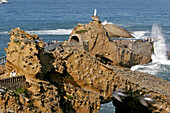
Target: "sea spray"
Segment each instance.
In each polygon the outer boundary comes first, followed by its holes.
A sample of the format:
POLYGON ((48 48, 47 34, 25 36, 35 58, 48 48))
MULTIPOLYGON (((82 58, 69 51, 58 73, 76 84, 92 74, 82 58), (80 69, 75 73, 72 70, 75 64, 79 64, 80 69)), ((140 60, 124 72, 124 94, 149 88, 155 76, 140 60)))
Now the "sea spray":
POLYGON ((158 24, 154 24, 152 28, 151 35, 152 39, 153 37, 154 42, 153 47, 154 45, 154 54, 152 56, 152 62, 147 64, 141 65, 137 65, 132 67, 131 70, 134 71, 138 71, 151 74, 155 75, 166 80, 170 81, 170 76, 169 78, 170 71, 169 73, 170 67, 170 61, 168 61, 167 54, 167 50, 165 42, 165 36, 162 32, 162 28, 157 25, 158 24))
POLYGON ((167 53, 167 48, 165 42, 165 37, 163 33, 162 32, 162 28, 161 28, 156 24, 154 24, 152 28, 151 37, 155 40, 154 45, 154 55, 153 53, 152 58, 153 62, 157 62, 164 61, 168 60, 167 53))
POLYGON ((114 24, 115 23, 109 22, 108 23, 105 19, 103 23, 102 21, 102 25, 110 24, 114 24))

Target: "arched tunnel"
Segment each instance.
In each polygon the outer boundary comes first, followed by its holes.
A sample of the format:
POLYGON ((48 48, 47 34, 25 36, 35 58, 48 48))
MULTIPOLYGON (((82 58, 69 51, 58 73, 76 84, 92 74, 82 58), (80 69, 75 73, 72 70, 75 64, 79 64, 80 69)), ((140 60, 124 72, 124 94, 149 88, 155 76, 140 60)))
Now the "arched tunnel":
POLYGON ((78 45, 80 42, 79 37, 74 35, 74 36, 71 37, 70 42, 71 43, 75 45, 78 45))

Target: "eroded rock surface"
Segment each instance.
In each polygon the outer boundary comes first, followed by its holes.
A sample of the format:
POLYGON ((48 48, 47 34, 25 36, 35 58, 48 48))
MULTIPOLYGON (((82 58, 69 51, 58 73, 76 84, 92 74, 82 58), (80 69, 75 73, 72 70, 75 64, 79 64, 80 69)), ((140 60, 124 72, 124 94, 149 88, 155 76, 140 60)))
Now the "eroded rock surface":
MULTIPOLYGON (((107 31, 108 28, 110 31, 112 31, 112 29, 109 29, 109 26, 114 26, 109 24, 106 30, 105 28, 107 25, 104 27, 101 22, 96 20, 97 17, 96 15, 96 18, 92 17, 93 21, 85 25, 80 25, 80 24, 76 27, 75 27, 70 36, 69 41, 70 43, 77 42, 80 44, 84 44, 84 42, 88 42, 89 49, 88 50, 91 55, 99 58, 100 59, 104 59, 110 63, 108 64, 114 65, 118 65, 126 67, 131 67, 138 64, 145 64, 150 62, 151 60, 152 49, 152 45, 148 42, 144 43, 146 44, 141 43, 141 47, 142 52, 138 50, 137 48, 135 52, 134 49, 130 48, 130 46, 123 46, 120 44, 116 43, 113 41, 111 41, 107 31), (148 51, 147 53, 145 49, 147 45, 147 51, 148 51)), ((131 37, 130 34, 128 33, 122 28, 118 34, 121 34, 125 36, 128 37, 131 37), (125 35, 129 35, 128 34, 130 35, 128 36, 125 35)), ((114 28, 113 31, 114 29, 116 33, 116 31, 114 28)))
MULTIPOLYGON (((117 112, 120 111, 126 113, 128 109, 122 109, 122 107, 125 107, 131 110, 131 113, 138 111, 141 112, 169 112, 170 105, 169 101, 170 97, 169 86, 170 88, 170 83, 155 76, 148 74, 137 72, 133 72, 129 70, 120 69, 116 67, 105 65, 99 62, 94 58, 90 56, 91 55, 87 53, 84 51, 75 50, 71 51, 65 52, 57 56, 70 56, 68 57, 64 57, 65 65, 67 72, 68 79, 66 79, 68 85, 72 86, 77 87, 86 92, 87 91, 95 98, 99 98, 101 99, 96 99, 96 103, 104 103, 113 99, 112 96, 112 92, 117 89, 121 89, 125 90, 128 97, 123 99, 124 102, 122 103, 114 99, 113 102, 115 106, 120 106, 117 108, 117 112), (154 103, 150 103, 148 107, 143 106, 139 101, 140 96, 141 97, 145 95, 152 95, 152 97, 155 101, 154 103), (160 103, 162 103, 161 105, 160 107, 160 103)), ((69 95, 74 96, 74 91, 68 92, 69 88, 65 86, 65 90, 69 95)), ((79 99, 84 100, 86 94, 81 94, 81 92, 78 92, 78 94, 81 98, 79 99)), ((94 104, 98 107, 92 109, 96 109, 100 107, 100 105, 96 104, 94 104)), ((84 109, 83 105, 78 107, 80 108, 83 107, 84 109)))
POLYGON ((113 24, 107 24, 105 25, 104 26, 104 27, 108 33, 109 37, 118 38, 122 37, 125 38, 135 38, 129 33, 127 33, 129 32, 124 29, 120 27, 113 24))
POLYGON ((6 77, 7 73, 7 70, 5 66, 1 65, 0 66, 0 78, 2 78, 6 77))
MULTIPOLYGON (((170 112, 170 83, 155 76, 149 74, 137 72, 133 72, 128 69, 121 69, 117 67, 109 65, 106 65, 98 61, 95 57, 84 50, 73 48, 74 49, 65 47, 63 50, 56 48, 56 50, 52 52, 43 52, 43 42, 39 43, 34 41, 39 38, 38 37, 24 32, 24 31, 17 28, 11 31, 11 41, 8 45, 10 46, 6 49, 7 55, 7 61, 6 65, 8 70, 10 71, 14 68, 18 74, 25 74, 27 82, 26 88, 28 91, 28 95, 18 94, 8 91, 4 94, 0 94, 0 109, 6 112, 10 110, 14 112, 19 112, 23 113, 28 112, 34 113, 45 112, 52 113, 50 112, 77 113, 96 113, 99 111, 101 104, 113 101, 113 103, 116 107, 116 112, 120 113, 125 113, 129 112, 134 113, 139 112, 143 113, 158 112, 166 113, 170 112), (120 102, 114 98, 113 99, 112 93, 118 89, 124 90, 127 97, 121 99, 124 102, 120 102), (149 102, 148 107, 144 106, 139 102, 139 98, 146 95, 153 95, 150 97, 156 101, 154 102, 149 102), (28 37, 28 43, 24 43, 23 40, 28 37), (17 43, 13 40, 18 38, 20 43, 17 43), (26 38, 22 38, 22 34, 26 34, 26 38), (39 66, 36 68, 31 68, 35 65, 39 66), (20 49, 23 44, 24 48, 20 49), (36 39, 30 38, 34 36, 36 39)), ((109 42, 109 39, 106 37, 102 39, 106 41, 103 43, 112 44, 115 48, 119 48, 113 43, 109 42)), ((101 40, 105 33, 105 32, 102 28, 103 32, 97 37, 101 40)), ((94 26, 103 26, 96 22, 94 26)), ((96 45, 94 47, 91 52, 97 50, 96 45)), ((119 52, 125 50, 120 48, 119 52)), ((99 42, 96 41, 96 44, 100 44, 100 40, 99 42)), ((101 30, 99 29, 92 29, 95 30, 101 30)), ((92 30, 87 32, 93 32, 92 30)))
POLYGON ((37 78, 44 79, 44 75, 53 68, 51 64, 53 61, 53 59, 49 53, 45 53, 43 49, 44 49, 44 43, 38 40, 40 38, 36 35, 29 34, 19 28, 16 28, 10 31, 12 32, 8 33, 11 35, 10 41, 12 41, 8 43, 8 48, 5 49, 6 53, 7 51, 6 57, 7 55, 7 61, 6 66, 8 71, 10 72, 14 69, 18 76, 19 75, 25 75, 28 81, 29 78, 37 78))

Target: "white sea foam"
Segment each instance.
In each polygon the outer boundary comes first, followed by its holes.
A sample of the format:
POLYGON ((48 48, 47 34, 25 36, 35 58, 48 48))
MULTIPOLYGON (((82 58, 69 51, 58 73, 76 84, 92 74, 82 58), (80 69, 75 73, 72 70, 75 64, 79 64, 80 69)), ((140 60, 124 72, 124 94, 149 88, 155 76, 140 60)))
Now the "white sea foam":
POLYGON ((142 39, 148 37, 144 35, 147 33, 151 33, 148 31, 134 31, 131 35, 135 37, 137 39, 142 39))
MULTIPOLYGON (((147 73, 155 75, 159 72, 168 72, 170 66, 170 62, 167 57, 167 50, 165 42, 165 37, 163 33, 162 34, 162 29, 156 24, 154 24, 152 28, 151 37, 155 39, 156 40, 158 41, 154 42, 154 54, 152 56, 152 62, 148 64, 142 65, 133 66, 131 69, 133 71, 137 70, 138 71, 147 73)), ((161 75, 164 76, 169 76, 167 75, 161 75)), ((142 35, 141 36, 142 38, 142 35)))
MULTIPOLYGON (((57 29, 55 30, 40 30, 30 31, 26 31, 27 33, 39 35, 69 35, 72 31, 72 29, 57 29)), ((4 32, 0 32, 0 34, 7 34, 10 32, 6 31, 2 31, 4 32)))
POLYGON ((132 67, 131 70, 134 71, 138 71, 151 74, 155 75, 156 73, 160 71, 160 67, 158 63, 150 63, 146 65, 137 65, 132 67))
POLYGON ((102 21, 102 25, 110 24, 114 24, 111 22, 107 22, 105 19, 103 23, 102 21))
POLYGON ((170 31, 165 32, 168 33, 170 33, 170 31))
POLYGON ((8 34, 8 31, 2 31, 4 32, 0 32, 0 34, 4 35, 2 34, 8 34))
POLYGON ((162 32, 162 28, 158 27, 157 23, 156 25, 155 23, 152 28, 152 32, 151 34, 154 39, 158 41, 154 42, 154 54, 152 56, 153 62, 157 62, 162 63, 163 61, 167 62, 168 59, 167 54, 167 48, 165 42, 165 38, 163 37, 165 37, 163 33, 162 32))
POLYGON ((124 26, 124 28, 128 28, 133 26, 131 25, 128 25, 124 26))
POLYGON ((54 30, 44 30, 30 31, 25 31, 31 34, 42 35, 69 35, 72 31, 72 29, 58 29, 54 30))

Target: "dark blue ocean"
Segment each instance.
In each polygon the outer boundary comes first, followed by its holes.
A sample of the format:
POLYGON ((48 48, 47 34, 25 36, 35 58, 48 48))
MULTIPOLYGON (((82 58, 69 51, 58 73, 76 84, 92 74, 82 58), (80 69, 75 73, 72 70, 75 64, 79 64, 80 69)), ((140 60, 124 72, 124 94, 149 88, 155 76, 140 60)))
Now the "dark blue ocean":
MULTIPOLYGON (((126 29, 133 32, 133 34, 137 37, 151 36, 151 32, 153 28, 153 24, 157 24, 162 32, 162 34, 167 50, 170 50, 170 0, 9 0, 10 4, 6 4, 0 5, 0 56, 4 56, 6 54, 3 48, 7 47, 7 43, 10 42, 8 32, 12 29, 19 27, 29 33, 37 34, 46 41, 55 40, 62 41, 67 40, 71 31, 73 27, 77 26, 77 23, 82 23, 86 24, 90 22, 94 9, 97 9, 97 14, 102 22, 108 22, 113 23, 126 29)), ((170 62, 163 63, 159 62, 153 62, 150 64, 139 67, 132 69, 153 74, 162 78, 166 80, 170 81, 170 62)))
POLYGON ((82 23, 86 24, 91 20, 91 16, 93 13, 94 9, 97 9, 97 14, 102 22, 106 20, 107 22, 111 22, 115 24, 125 28, 131 31, 151 31, 152 25, 156 23, 161 27, 166 36, 166 43, 169 50, 170 50, 170 0, 149 0, 145 1, 139 0, 9 0, 10 4, 5 4, 0 6, 0 56, 5 55, 4 47, 6 47, 6 43, 9 42, 9 37, 7 33, 12 29, 18 27, 26 31, 30 31, 33 33, 37 34, 41 37, 44 37, 44 41, 53 40, 53 39, 62 41, 67 40, 70 32, 72 28, 78 24, 76 23, 82 23))

